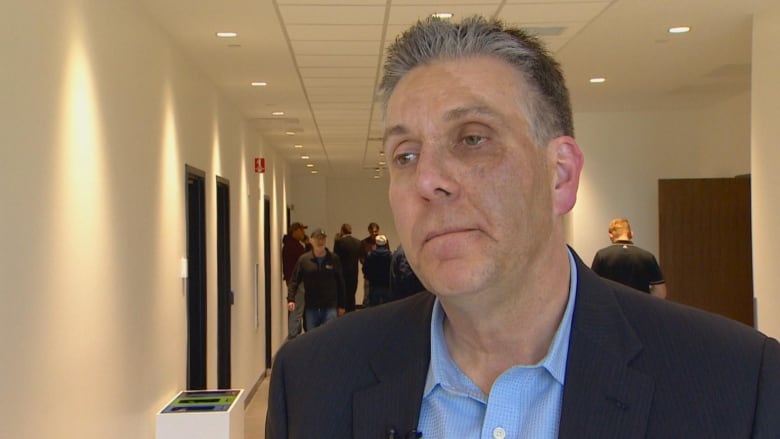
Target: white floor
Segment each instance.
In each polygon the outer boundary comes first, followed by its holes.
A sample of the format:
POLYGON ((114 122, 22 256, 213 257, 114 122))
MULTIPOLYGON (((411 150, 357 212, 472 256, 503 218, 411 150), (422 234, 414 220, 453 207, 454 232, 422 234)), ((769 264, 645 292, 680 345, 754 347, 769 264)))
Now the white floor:
POLYGON ((261 383, 249 406, 245 410, 245 439, 265 439, 265 424, 267 404, 268 392, 269 376, 268 373, 261 383))

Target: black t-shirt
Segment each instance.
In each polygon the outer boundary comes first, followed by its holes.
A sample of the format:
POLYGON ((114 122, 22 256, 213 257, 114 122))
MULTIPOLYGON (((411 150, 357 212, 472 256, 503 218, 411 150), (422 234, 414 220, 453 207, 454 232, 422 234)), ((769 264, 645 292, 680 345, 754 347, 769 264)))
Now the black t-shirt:
POLYGON ((661 270, 653 254, 636 246, 630 241, 618 241, 614 244, 600 250, 596 253, 591 267, 594 272, 603 277, 648 293, 650 292, 650 285, 655 285, 665 283, 661 270))

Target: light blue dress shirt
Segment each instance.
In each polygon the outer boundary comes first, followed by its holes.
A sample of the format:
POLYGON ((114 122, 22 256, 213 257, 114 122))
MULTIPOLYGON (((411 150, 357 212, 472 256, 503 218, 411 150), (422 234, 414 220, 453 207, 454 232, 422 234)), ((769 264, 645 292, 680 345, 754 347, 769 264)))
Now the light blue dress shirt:
POLYGON ((437 298, 434 305, 431 328, 431 358, 425 386, 418 429, 426 439, 479 438, 483 439, 526 438, 533 439, 556 438, 558 433, 572 316, 576 293, 577 273, 574 259, 569 251, 571 271, 569 298, 563 317, 546 356, 537 365, 512 367, 497 378, 487 396, 463 373, 450 357, 443 334, 444 312, 437 298))

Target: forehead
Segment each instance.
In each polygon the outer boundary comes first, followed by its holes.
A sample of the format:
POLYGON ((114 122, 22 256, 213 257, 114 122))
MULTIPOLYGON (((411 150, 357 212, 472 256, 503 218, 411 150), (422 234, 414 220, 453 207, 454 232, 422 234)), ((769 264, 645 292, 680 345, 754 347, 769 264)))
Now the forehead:
POLYGON ((492 56, 477 56, 457 59, 440 60, 424 65, 417 66, 406 74, 398 83, 387 103, 385 137, 407 128, 407 124, 421 117, 438 122, 447 122, 460 119, 474 113, 502 118, 512 118, 507 121, 515 125, 518 114, 525 123, 523 107, 526 91, 525 85, 520 73, 507 62, 492 56))
POLYGON ((399 100, 419 97, 420 93, 424 93, 427 100, 432 96, 440 99, 471 94, 479 95, 492 94, 500 95, 515 94, 523 87, 521 74, 512 66, 505 61, 493 56, 482 55, 462 58, 437 60, 430 63, 420 65, 412 69, 400 80, 390 96, 388 102, 388 111, 392 110, 393 104, 397 104, 399 100))

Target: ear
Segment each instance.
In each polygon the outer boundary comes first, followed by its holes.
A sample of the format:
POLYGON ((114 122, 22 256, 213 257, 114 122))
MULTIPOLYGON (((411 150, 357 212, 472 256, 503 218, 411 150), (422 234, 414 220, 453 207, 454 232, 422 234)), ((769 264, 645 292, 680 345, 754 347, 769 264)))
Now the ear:
POLYGON ((579 181, 580 174, 583 166, 584 160, 582 153, 574 138, 567 136, 563 136, 553 139, 548 145, 548 152, 555 168, 555 181, 553 197, 555 215, 562 216, 571 210, 575 204, 579 181))

